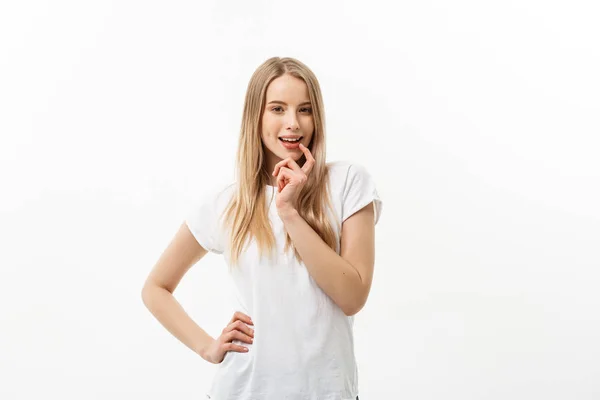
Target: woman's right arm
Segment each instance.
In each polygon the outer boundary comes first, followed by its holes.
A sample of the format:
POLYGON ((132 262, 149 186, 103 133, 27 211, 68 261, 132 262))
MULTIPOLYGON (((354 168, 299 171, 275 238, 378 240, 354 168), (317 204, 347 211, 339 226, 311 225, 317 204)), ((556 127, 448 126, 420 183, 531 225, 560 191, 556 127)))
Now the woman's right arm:
POLYGON ((148 309, 164 327, 180 341, 207 361, 206 353, 215 340, 205 331, 193 321, 172 294, 187 271, 203 257, 208 253, 196 240, 184 222, 151 271, 144 284, 142 291, 142 299, 144 304, 148 309))

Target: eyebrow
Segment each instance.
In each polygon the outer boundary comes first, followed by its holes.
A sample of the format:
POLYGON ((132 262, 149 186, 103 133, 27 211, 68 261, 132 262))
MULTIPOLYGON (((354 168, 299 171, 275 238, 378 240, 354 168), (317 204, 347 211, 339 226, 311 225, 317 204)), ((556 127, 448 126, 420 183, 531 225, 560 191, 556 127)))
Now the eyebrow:
MULTIPOLYGON (((277 100, 274 100, 268 103, 269 104, 275 103, 277 104, 288 105, 285 102, 277 100)), ((298 105, 300 106, 305 105, 309 105, 312 104, 308 101, 307 101, 300 104, 298 105)))

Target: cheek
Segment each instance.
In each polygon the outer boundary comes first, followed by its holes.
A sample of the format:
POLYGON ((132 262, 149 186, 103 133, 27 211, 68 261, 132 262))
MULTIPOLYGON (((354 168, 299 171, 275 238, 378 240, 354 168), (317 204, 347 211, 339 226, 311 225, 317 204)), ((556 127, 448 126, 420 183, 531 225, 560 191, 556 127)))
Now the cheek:
POLYGON ((263 137, 264 137, 272 135, 277 135, 278 133, 278 124, 277 120, 267 116, 264 116, 262 120, 262 127, 263 137))
POLYGON ((303 120, 303 129, 307 131, 313 132, 314 130, 314 120, 312 117, 308 117, 303 120))

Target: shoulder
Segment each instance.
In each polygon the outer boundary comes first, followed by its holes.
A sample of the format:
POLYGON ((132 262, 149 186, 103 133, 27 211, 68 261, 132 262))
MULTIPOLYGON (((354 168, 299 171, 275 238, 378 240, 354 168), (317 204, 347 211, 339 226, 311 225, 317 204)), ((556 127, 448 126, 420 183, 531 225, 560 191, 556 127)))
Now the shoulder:
POLYGON ((216 210, 224 208, 233 194, 235 187, 235 183, 222 184, 208 184, 197 190, 197 195, 193 196, 195 205, 203 207, 209 207, 216 210))
POLYGON ((216 211, 220 213, 224 210, 229 203, 231 199, 234 195, 237 188, 236 182, 231 182, 226 184, 222 184, 214 187, 212 191, 212 199, 213 199, 216 211))
POLYGON ((370 203, 374 201, 375 213, 375 224, 378 220, 382 209, 382 202, 377 190, 375 180, 366 167, 360 163, 349 160, 342 160, 333 162, 327 164, 329 168, 331 187, 336 196, 341 199, 342 207, 342 222, 359 210, 370 203))
POLYGON ((329 178, 332 184, 337 187, 343 189, 348 189, 348 186, 357 181, 369 180, 371 176, 369 172, 365 166, 357 162, 350 160, 339 160, 327 163, 329 174, 329 178))
POLYGON ((229 182, 231 183, 222 184, 215 187, 214 188, 214 192, 217 199, 218 200, 228 200, 235 191, 237 187, 237 186, 236 182, 229 182))

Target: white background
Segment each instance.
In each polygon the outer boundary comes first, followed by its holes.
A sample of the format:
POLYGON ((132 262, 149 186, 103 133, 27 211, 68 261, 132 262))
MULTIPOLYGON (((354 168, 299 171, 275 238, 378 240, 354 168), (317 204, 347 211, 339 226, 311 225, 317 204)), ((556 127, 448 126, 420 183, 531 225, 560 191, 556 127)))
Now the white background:
MULTIPOLYGON (((140 300, 143 281, 204 188, 232 179, 245 89, 253 70, 270 56, 292 56, 306 63, 320 79, 326 108, 328 160, 351 160, 364 164, 375 179, 384 209, 377 228, 375 277, 368 304, 357 316, 355 328, 361 399, 598 399, 600 395, 600 207, 600 83, 599 10, 593 1, 437 1, 402 2, 154 1, 5 1, 0 7, 0 399, 203 399, 215 368, 181 344, 156 321, 140 300)), ((174 295, 199 325, 216 336, 231 317, 230 290, 223 258, 210 253, 187 274, 174 295)))

